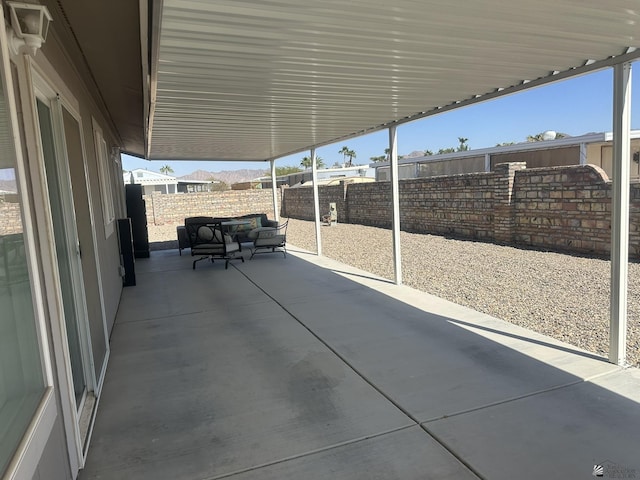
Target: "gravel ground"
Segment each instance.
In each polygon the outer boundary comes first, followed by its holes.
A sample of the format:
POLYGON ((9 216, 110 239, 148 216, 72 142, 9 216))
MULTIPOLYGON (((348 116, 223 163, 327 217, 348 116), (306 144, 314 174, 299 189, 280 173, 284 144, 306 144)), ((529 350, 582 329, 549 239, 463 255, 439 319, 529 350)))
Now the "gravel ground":
MULTIPOLYGON (((403 283, 412 287, 558 339, 603 356, 608 356, 610 262, 606 260, 515 248, 484 243, 458 240, 436 236, 401 232, 403 283)), ((388 279, 393 279, 393 266, 390 230, 351 224, 337 224, 331 227, 322 226, 323 255, 388 279)), ((629 263, 628 340, 627 360, 631 365, 640 366, 640 263, 629 263)), ((288 243, 307 250, 316 251, 314 222, 291 219, 288 230, 288 243)), ((149 225, 150 242, 157 242, 151 249, 177 248, 175 225, 154 226, 149 225)))

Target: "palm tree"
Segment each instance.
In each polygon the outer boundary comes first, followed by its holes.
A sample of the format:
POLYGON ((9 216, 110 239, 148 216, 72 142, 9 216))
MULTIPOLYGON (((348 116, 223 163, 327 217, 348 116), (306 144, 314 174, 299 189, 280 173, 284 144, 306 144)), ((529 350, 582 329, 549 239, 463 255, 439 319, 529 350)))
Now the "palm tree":
POLYGON ((159 168, 160 173, 162 173, 166 175, 168 175, 174 172, 174 171, 170 165, 166 164, 159 168))
POLYGON ((456 151, 455 148, 451 147, 447 148, 442 148, 438 150, 437 154, 441 154, 452 153, 456 151))
POLYGON ((346 158, 349 154, 350 151, 348 147, 347 146, 343 146, 339 151, 338 153, 343 154, 343 163, 346 163, 346 158))
POLYGON ((294 166, 279 166, 281 167, 276 167, 276 176, 282 176, 287 175, 291 173, 296 173, 301 171, 302 170, 298 167, 294 166))
POLYGON ((351 168, 353 158, 356 158, 356 152, 353 150, 348 150, 346 154, 349 158, 349 160, 348 164, 351 168))
MULTIPOLYGON (((310 169, 312 166, 312 159, 308 156, 304 156, 306 157, 303 157, 300 163, 301 166, 306 169, 310 169)), ((316 157, 316 168, 320 168, 324 167, 324 163, 321 157, 317 156, 316 157)))
POLYGON ((468 138, 460 137, 458 137, 459 143, 459 147, 458 145, 457 151, 468 151, 469 149, 469 147, 466 142, 468 141, 468 138))

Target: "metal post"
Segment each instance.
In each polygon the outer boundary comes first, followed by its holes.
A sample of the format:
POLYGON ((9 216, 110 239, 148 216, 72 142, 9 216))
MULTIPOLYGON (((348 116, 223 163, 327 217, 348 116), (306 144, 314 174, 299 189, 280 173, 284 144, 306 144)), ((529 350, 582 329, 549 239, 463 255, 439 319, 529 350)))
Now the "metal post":
POLYGON ((610 339, 609 360, 613 363, 625 366, 626 360, 628 254, 629 224, 630 157, 630 120, 631 98, 631 63, 622 63, 614 66, 613 113, 613 164, 611 230, 611 286, 610 309, 610 339))
POLYGON ((580 147, 579 154, 580 158, 579 159, 579 164, 582 165, 587 165, 587 147, 586 143, 582 142, 584 143, 580 143, 580 147))
POLYGON ((322 256, 321 229, 319 199, 316 157, 316 153, 315 148, 310 150, 310 156, 312 164, 312 180, 313 188, 314 210, 314 216, 316 236, 316 242, 317 256, 322 256))
POLYGON ((486 172, 490 172, 491 170, 491 157, 489 153, 487 153, 485 154, 484 163, 484 171, 486 172))
POLYGON ((277 179, 276 174, 275 161, 271 159, 270 164, 272 187, 272 197, 274 212, 274 219, 278 222, 280 218, 279 211, 278 194, 277 179))
POLYGON ((402 284, 401 255, 400 236, 400 220, 399 197, 398 167, 397 148, 397 142, 396 127, 394 126, 389 128, 390 171, 391 188, 392 218, 393 246, 394 267, 395 277, 395 283, 398 285, 402 284))

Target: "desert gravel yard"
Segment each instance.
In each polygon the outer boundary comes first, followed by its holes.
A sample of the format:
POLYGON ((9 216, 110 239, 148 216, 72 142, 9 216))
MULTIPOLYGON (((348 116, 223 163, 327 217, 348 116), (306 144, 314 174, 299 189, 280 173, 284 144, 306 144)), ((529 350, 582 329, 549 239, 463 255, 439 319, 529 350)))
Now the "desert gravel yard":
MULTIPOLYGON (((558 339, 603 356, 608 356, 609 291, 610 262, 606 260, 522 249, 485 243, 452 239, 438 236, 401 232, 403 283, 412 287, 558 339)), ((392 239, 390 230, 360 225, 338 224, 330 227, 322 226, 323 255, 388 279, 393 279, 392 239)), ((640 366, 640 264, 633 262, 629 264, 628 339, 627 361, 635 366, 640 366)), ((288 233, 288 244, 315 252, 314 222, 290 219, 288 233)), ((175 226, 149 226, 150 242, 162 242, 163 248, 175 248, 175 226)))

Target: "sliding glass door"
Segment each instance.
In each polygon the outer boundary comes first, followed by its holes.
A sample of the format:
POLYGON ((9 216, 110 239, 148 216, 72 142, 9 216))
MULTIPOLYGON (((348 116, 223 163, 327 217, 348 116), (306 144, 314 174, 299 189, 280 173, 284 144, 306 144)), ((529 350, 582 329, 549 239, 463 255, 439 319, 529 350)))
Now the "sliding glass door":
POLYGON ((23 200, 13 137, 4 72, 0 77, 0 315, 0 478, 4 478, 7 468, 41 401, 47 385, 43 369, 44 358, 41 353, 29 271, 29 249, 25 234, 26 226, 25 216, 29 209, 23 200))
POLYGON ((56 154, 54 129, 51 109, 42 99, 37 99, 37 109, 50 205, 54 231, 58 270, 60 279, 69 353, 76 401, 76 408, 80 409, 87 390, 87 382, 81 340, 79 315, 82 315, 82 306, 81 289, 78 284, 82 279, 75 273, 79 271, 79 246, 77 242, 77 234, 73 231, 74 226, 66 216, 73 208, 68 190, 70 185, 66 179, 56 154))

